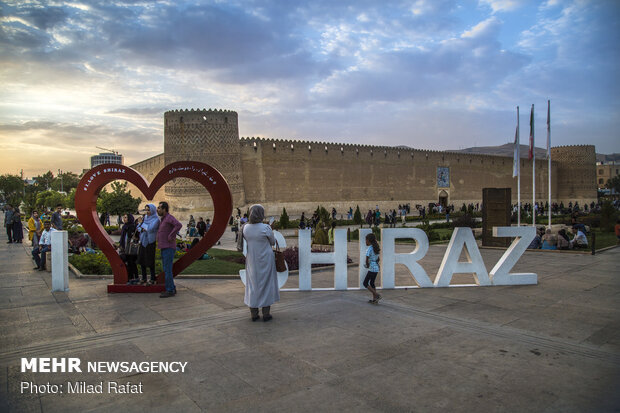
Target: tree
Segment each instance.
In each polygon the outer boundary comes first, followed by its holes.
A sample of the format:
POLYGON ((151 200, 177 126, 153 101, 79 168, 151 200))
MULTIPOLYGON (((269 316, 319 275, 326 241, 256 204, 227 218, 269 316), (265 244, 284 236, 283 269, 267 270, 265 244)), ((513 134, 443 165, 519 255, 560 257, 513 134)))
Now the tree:
POLYGON ((329 225, 331 222, 331 215, 323 206, 319 205, 315 211, 319 219, 319 221, 323 221, 325 224, 329 225))
POLYGON ((46 208, 52 209, 56 207, 56 205, 61 204, 65 207, 65 196, 61 193, 56 191, 48 190, 36 194, 35 208, 41 209, 46 208))
POLYGON ((280 217, 279 224, 280 224, 280 228, 283 229, 288 228, 290 224, 289 216, 288 215, 285 208, 283 208, 283 211, 280 217))
POLYGON ((50 188, 59 191, 63 191, 69 193, 71 189, 76 188, 79 182, 79 178, 78 175, 72 172, 64 172, 51 181, 50 188))
POLYGON ((620 175, 618 175, 608 180, 605 186, 609 189, 614 190, 617 192, 615 193, 620 193, 620 175))
POLYGON ((53 184, 55 178, 52 172, 50 171, 49 171, 44 174, 36 177, 34 179, 38 185, 42 187, 43 190, 48 190, 52 188, 52 182, 53 184))
POLYGON ((78 188, 72 188, 65 197, 65 201, 64 206, 67 208, 71 209, 75 209, 75 197, 77 189, 78 188))
POLYGON ((610 232, 614 230, 614 226, 616 219, 617 212, 610 200, 603 201, 603 204, 601 210, 601 217, 600 226, 602 230, 610 232))
POLYGON ((17 175, 6 174, 1 176, 0 177, 0 194, 4 202, 9 203, 13 205, 18 207, 20 205, 23 198, 24 190, 24 183, 21 178, 17 175))
POLYGON ((136 198, 132 197, 131 192, 127 190, 128 182, 114 182, 111 184, 112 192, 107 192, 105 189, 100 192, 97 204, 97 209, 101 212, 106 212, 112 215, 122 215, 136 212, 141 201, 141 198, 136 198))
POLYGON ((364 221, 363 222, 360 209, 358 204, 354 213, 353 220, 354 224, 362 226, 364 221))

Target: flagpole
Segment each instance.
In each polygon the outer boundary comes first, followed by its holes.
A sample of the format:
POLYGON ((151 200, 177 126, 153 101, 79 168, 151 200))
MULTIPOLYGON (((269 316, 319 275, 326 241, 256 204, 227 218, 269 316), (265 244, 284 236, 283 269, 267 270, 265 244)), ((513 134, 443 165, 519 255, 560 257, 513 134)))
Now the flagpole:
POLYGON ((551 155, 550 148, 551 150, 550 135, 550 100, 548 100, 547 127, 547 147, 548 169, 548 227, 551 228, 552 222, 551 197, 551 172, 552 174, 551 165, 551 155))
POLYGON ((531 139, 532 161, 532 175, 533 180, 532 185, 533 193, 532 214, 532 219, 534 228, 536 224, 535 191, 535 158, 536 160, 535 153, 535 140, 534 123, 535 125, 534 116, 534 104, 532 104, 531 115, 531 139))
POLYGON ((518 183, 517 181, 518 203, 518 226, 522 225, 521 224, 520 215, 521 217, 521 208, 520 185, 520 165, 521 161, 520 154, 520 139, 519 134, 520 136, 519 121, 519 106, 517 106, 517 143, 516 141, 517 149, 517 177, 518 183))

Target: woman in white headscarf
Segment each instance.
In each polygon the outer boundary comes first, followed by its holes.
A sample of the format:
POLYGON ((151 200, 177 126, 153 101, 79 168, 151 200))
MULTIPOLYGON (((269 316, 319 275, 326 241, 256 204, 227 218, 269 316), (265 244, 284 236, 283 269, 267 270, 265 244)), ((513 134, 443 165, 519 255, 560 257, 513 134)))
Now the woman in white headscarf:
POLYGON ((259 320, 259 307, 262 307, 263 321, 271 321, 270 307, 274 302, 279 301, 279 292, 274 253, 272 247, 275 243, 275 238, 271 226, 263 223, 264 217, 264 208, 257 204, 250 208, 249 223, 242 226, 242 235, 247 243, 246 270, 246 285, 244 303, 250 307, 252 321, 259 320))

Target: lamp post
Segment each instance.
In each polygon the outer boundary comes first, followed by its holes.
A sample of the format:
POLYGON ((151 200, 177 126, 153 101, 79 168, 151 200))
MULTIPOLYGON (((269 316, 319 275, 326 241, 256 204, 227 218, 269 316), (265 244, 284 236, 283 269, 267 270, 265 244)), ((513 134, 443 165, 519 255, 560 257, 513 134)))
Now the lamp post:
POLYGON ((59 168, 58 170, 58 176, 60 177, 61 183, 61 192, 64 192, 63 187, 63 179, 62 172, 59 168))

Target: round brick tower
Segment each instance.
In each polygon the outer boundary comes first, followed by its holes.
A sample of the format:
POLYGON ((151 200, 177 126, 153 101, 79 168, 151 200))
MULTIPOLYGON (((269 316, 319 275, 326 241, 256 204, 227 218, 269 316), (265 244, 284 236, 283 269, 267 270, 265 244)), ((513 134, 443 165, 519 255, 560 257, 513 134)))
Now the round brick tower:
MULTIPOLYGON (((232 193, 234 205, 245 204, 238 125, 238 117, 236 112, 225 110, 186 110, 167 111, 164 115, 164 156, 166 165, 176 161, 191 160, 207 163, 218 170, 226 178, 232 193)), ((193 181, 185 179, 176 179, 165 186, 165 194, 167 198, 174 198, 179 208, 204 209, 211 209, 210 197, 202 187, 193 181)))

